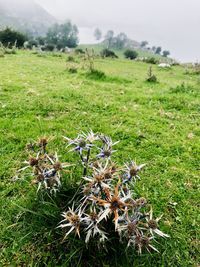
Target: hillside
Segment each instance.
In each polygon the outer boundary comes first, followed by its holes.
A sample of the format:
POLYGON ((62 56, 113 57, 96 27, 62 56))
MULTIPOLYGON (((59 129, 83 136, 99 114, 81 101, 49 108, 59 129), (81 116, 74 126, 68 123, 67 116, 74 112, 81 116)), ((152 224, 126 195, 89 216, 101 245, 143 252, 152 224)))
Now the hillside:
POLYGON ((18 0, 17 3, 11 0, 0 0, 0 27, 2 27, 9 26, 22 31, 30 33, 36 36, 41 35, 45 33, 49 26, 56 22, 56 19, 51 15, 44 9, 34 1, 32 0, 18 0))
POLYGON ((199 76, 186 70, 181 66, 174 66, 169 70, 163 69, 153 66, 153 72, 158 78, 158 83, 147 83, 146 78, 150 64, 122 59, 109 59, 95 58, 94 68, 105 73, 106 77, 89 76, 84 66, 84 59, 73 54, 75 62, 66 62, 66 55, 53 53, 38 53, 27 51, 18 51, 16 55, 6 55, 0 59, 0 138, 1 142, 0 165, 0 203, 1 207, 0 214, 1 219, 0 244, 1 249, 0 266, 112 266, 121 267, 134 266, 159 267, 163 266, 180 267, 198 266, 198 237, 199 233, 198 222, 199 209, 197 204, 199 200, 197 192, 198 188, 200 150, 199 107, 199 76), (63 173, 63 187, 56 197, 41 193, 33 183, 29 168, 25 177, 16 171, 25 166, 24 161, 30 158, 30 152, 25 150, 27 145, 41 137, 49 137, 49 151, 58 151, 59 159, 63 162, 71 162, 79 157, 75 154, 67 153, 66 144, 63 139, 63 135, 75 138, 79 132, 91 130, 111 136, 114 141, 120 141, 116 146, 115 160, 121 164, 131 159, 136 160, 138 164, 147 163, 138 180, 136 191, 133 185, 135 199, 144 196, 153 208, 155 218, 162 217, 159 223, 160 229, 171 237, 166 239, 159 239, 155 245, 160 253, 154 252, 150 254, 144 249, 142 256, 137 254, 134 248, 128 249, 120 243, 108 243, 109 253, 101 252, 90 244, 86 250, 82 234, 80 239, 73 234, 69 239, 63 240, 64 232, 56 227, 61 219, 60 213, 67 210, 68 203, 73 200, 77 187, 81 185, 81 173, 79 165, 73 165, 69 171, 63 173), (77 66, 77 73, 70 73, 68 68, 77 66))
MULTIPOLYGON (((143 49, 139 48, 139 43, 135 41, 132 41, 135 43, 135 47, 131 46, 130 45, 130 49, 133 49, 137 51, 138 55, 138 57, 154 57, 163 62, 170 62, 172 59, 164 57, 160 55, 157 55, 150 51, 143 49)), ((79 48, 86 49, 84 48, 93 49, 96 53, 100 53, 104 48, 107 48, 107 46, 103 41, 102 43, 92 44, 81 44, 80 43, 79 48)), ((119 49, 111 48, 111 50, 115 52, 116 55, 120 58, 124 58, 124 53, 127 48, 123 49, 119 49)))

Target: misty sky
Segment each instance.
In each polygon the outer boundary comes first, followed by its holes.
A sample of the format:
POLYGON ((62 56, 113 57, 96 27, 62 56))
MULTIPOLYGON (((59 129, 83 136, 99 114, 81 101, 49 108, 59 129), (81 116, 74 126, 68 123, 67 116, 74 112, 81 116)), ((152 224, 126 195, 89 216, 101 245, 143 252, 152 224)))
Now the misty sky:
POLYGON ((94 41, 92 33, 95 27, 98 27, 105 32, 109 29, 113 29, 117 33, 121 31, 126 32, 129 37, 138 41, 148 40, 151 46, 156 45, 156 46, 161 45, 165 49, 169 49, 174 57, 182 61, 195 61, 200 60, 200 36, 199 32, 200 28, 200 0, 114 0, 35 0, 49 11, 53 15, 57 18, 62 20, 67 19, 71 19, 80 29, 80 39, 81 43, 88 43, 94 41))

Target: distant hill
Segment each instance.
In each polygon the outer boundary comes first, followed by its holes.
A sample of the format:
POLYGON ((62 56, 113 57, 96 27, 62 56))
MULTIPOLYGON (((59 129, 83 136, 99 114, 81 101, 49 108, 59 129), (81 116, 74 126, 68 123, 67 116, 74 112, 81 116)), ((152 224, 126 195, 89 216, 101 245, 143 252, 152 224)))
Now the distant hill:
POLYGON ((0 28, 4 28, 5 26, 9 26, 13 28, 17 29, 35 36, 44 35, 49 27, 54 23, 56 22, 56 19, 51 15, 42 7, 33 0, 19 0, 15 1, 11 0, 0 0, 0 28))
MULTIPOLYGON (((130 45, 128 47, 128 45, 124 48, 123 49, 119 49, 111 48, 111 50, 115 52, 116 55, 120 58, 124 58, 124 53, 126 49, 133 49, 137 51, 139 57, 146 57, 148 58, 153 57, 163 62, 170 62, 171 60, 174 61, 170 58, 167 58, 160 55, 155 54, 150 50, 140 48, 138 44, 140 43, 136 41, 130 41, 130 45)), ((104 48, 107 48, 107 44, 104 42, 100 43, 94 44, 81 44, 80 43, 79 48, 84 49, 88 48, 89 49, 93 49, 96 53, 100 53, 104 48)))

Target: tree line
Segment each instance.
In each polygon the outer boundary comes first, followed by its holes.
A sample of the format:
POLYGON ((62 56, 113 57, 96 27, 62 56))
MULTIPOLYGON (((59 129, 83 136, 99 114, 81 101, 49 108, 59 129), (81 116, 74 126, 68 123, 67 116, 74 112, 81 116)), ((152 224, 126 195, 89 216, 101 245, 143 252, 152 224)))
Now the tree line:
MULTIPOLYGON (((98 28, 96 28, 94 32, 94 36, 97 41, 99 41, 103 39, 103 42, 107 44, 107 49, 112 49, 110 48, 117 49, 121 49, 126 48, 132 45, 133 41, 130 39, 128 37, 125 33, 122 32, 115 36, 114 31, 112 30, 108 30, 106 34, 103 37, 102 31, 98 28)), ((162 47, 160 46, 156 47, 156 46, 149 47, 148 44, 149 44, 148 41, 143 41, 141 42, 140 43, 140 48, 146 50, 148 50, 154 53, 155 54, 161 55, 165 57, 169 56, 171 51, 165 50, 162 51, 162 47)))
POLYGON ((18 48, 25 46, 28 48, 32 48, 32 46, 42 46, 48 50, 54 50, 55 48, 59 50, 65 48, 65 47, 72 48, 76 47, 78 44, 79 39, 78 38, 78 30, 77 26, 68 21, 68 22, 61 24, 55 24, 50 27, 47 32, 45 36, 41 36, 36 38, 33 37, 9 28, 8 27, 0 31, 0 41, 5 47, 13 46, 15 43, 18 48))
MULTIPOLYGON (((41 36, 36 38, 24 34, 9 28, 4 29, 0 31, 0 42, 5 46, 13 46, 14 44, 18 47, 21 47, 25 45, 26 48, 31 48, 34 46, 42 46, 46 50, 52 51, 55 49, 60 50, 66 48, 66 47, 71 48, 75 48, 78 44, 79 41, 78 36, 78 27, 69 21, 62 24, 55 24, 50 27, 47 32, 45 36, 41 36)), ((102 41, 103 44, 105 44, 107 49, 115 49, 134 48, 133 42, 126 34, 122 32, 116 35, 113 30, 108 30, 103 37, 102 31, 97 27, 94 32, 95 39, 98 41, 102 41)), ((154 46, 150 48, 147 41, 142 41, 139 45, 141 49, 149 50, 155 54, 161 55, 165 57, 169 56, 170 52, 167 50, 162 51, 162 47, 159 46, 157 47, 154 46)))

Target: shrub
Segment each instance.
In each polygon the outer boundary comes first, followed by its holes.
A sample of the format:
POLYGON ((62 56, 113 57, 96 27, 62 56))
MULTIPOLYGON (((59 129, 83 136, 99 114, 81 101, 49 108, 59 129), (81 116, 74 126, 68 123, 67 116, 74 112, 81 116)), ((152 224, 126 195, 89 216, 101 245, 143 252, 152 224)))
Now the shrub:
POLYGON ((148 82, 152 82, 153 83, 157 82, 157 77, 153 74, 152 70, 152 66, 151 68, 150 66, 147 74, 148 76, 146 80, 148 82))
POLYGON ((74 74, 72 73, 77 73, 78 69, 77 71, 77 67, 73 66, 72 66, 68 68, 68 72, 74 74))
POLYGON ((39 44, 38 41, 34 40, 29 40, 28 43, 27 47, 28 49, 32 49, 34 47, 38 47, 39 44))
POLYGON ((76 54, 85 54, 85 51, 84 50, 80 48, 76 48, 75 51, 76 54))
POLYGON ((68 72, 73 74, 78 72, 78 69, 77 64, 73 63, 73 60, 72 62, 68 64, 67 69, 68 72))
POLYGON ((5 54, 15 54, 17 53, 16 48, 16 41, 13 46, 9 46, 11 45, 9 43, 8 47, 4 47, 4 46, 0 41, 0 57, 4 57, 5 54))
POLYGON ((138 54, 136 51, 129 49, 127 49, 124 53, 125 58, 131 59, 132 60, 137 58, 138 54))
POLYGON ((93 70, 88 72, 87 74, 87 78, 88 77, 95 80, 102 80, 106 78, 106 76, 104 72, 102 71, 98 71, 100 70, 93 69, 93 70))
POLYGON ((54 51, 55 47, 55 45, 51 44, 46 44, 43 49, 45 51, 49 51, 50 52, 54 51))
POLYGON ((103 49, 100 53, 101 56, 104 57, 118 58, 118 57, 114 52, 114 51, 107 49, 103 49))
MULTIPOLYGON (((139 197, 136 188, 136 183, 140 178, 139 174, 146 164, 137 165, 134 161, 127 162, 120 166, 111 159, 114 152, 114 148, 118 142, 113 142, 111 138, 102 134, 95 134, 91 131, 88 133, 81 133, 74 139, 63 137, 71 148, 70 151, 75 153, 79 157, 79 166, 82 170, 81 181, 76 183, 77 189, 75 194, 68 201, 64 203, 64 209, 61 215, 63 220, 58 219, 59 227, 61 228, 64 239, 73 234, 80 238, 80 246, 83 247, 83 240, 85 240, 85 249, 92 240, 99 246, 103 244, 108 250, 112 240, 132 247, 140 253, 144 250, 150 251, 157 250, 154 246, 158 237, 169 237, 159 229, 158 223, 161 217, 157 218, 153 218, 153 211, 151 206, 147 204, 147 200, 143 197, 139 197)), ((31 155, 26 164, 18 173, 27 170, 26 175, 33 178, 31 184, 37 186, 37 191, 44 192, 52 195, 49 199, 53 201, 54 195, 59 192, 64 182, 66 172, 73 164, 61 162, 56 152, 51 154, 47 149, 48 141, 46 138, 42 138, 36 143, 27 144, 27 149, 32 151, 31 155)), ((76 169, 78 168, 78 164, 76 164, 76 169)), ((71 238, 70 242, 74 242, 71 238)))
POLYGON ((191 84, 186 84, 183 82, 182 84, 170 89, 170 92, 173 93, 194 93, 195 91, 193 87, 194 86, 189 85, 191 84))
POLYGON ((16 49, 15 48, 11 48, 11 49, 6 48, 5 50, 5 54, 11 54, 9 55, 13 54, 17 54, 16 49))
POLYGON ((158 64, 159 62, 159 60, 154 57, 148 57, 149 58, 145 58, 143 61, 147 63, 154 64, 158 64))
POLYGON ((68 56, 67 58, 67 62, 75 62, 75 60, 73 56, 68 56))
POLYGON ((54 52, 50 54, 54 57, 61 58, 62 58, 62 54, 58 52, 54 52))
POLYGON ((192 74, 199 75, 200 73, 200 63, 195 63, 192 68, 192 74))
POLYGON ((5 29, 0 31, 0 41, 4 46, 9 48, 15 46, 20 48, 21 46, 22 48, 24 43, 27 39, 27 37, 23 34, 17 31, 13 30, 9 29, 11 28, 7 28, 5 29))

